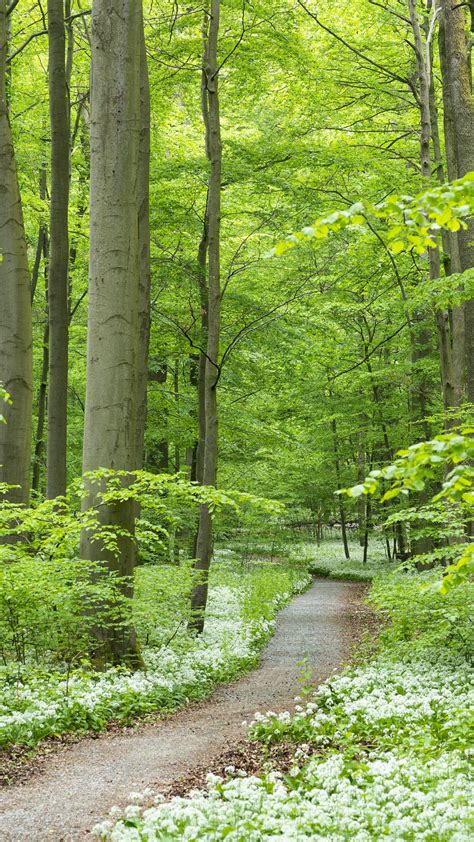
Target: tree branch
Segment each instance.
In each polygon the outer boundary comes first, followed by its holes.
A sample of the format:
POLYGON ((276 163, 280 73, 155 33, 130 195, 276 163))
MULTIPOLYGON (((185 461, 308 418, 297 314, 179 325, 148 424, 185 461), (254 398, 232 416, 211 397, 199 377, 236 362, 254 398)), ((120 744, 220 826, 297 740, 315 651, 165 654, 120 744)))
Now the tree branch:
POLYGON ((389 77, 406 85, 412 88, 410 80, 393 73, 390 69, 380 64, 364 54, 364 53, 349 43, 343 38, 320 21, 316 13, 314 13, 304 4, 303 0, 297 0, 298 3, 311 18, 325 31, 364 61, 382 72, 389 77))
POLYGON ((18 56, 28 45, 32 40, 43 35, 49 34, 47 28, 32 34, 8 57, 6 63, 10 64, 14 58, 18 56))
POLYGON ((20 0, 11 0, 11 2, 7 8, 6 11, 6 16, 8 17, 14 10, 18 4, 20 0))

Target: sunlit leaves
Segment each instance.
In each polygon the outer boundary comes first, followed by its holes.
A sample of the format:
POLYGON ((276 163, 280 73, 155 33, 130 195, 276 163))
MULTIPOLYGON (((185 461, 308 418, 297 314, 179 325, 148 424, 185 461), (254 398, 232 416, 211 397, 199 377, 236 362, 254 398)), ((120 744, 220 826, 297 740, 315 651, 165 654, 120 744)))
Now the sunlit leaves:
POLYGON ((304 228, 278 243, 269 256, 280 256, 303 240, 314 239, 324 239, 331 233, 335 233, 352 225, 362 225, 367 217, 371 216, 384 221, 388 226, 388 236, 389 248, 394 255, 409 251, 422 256, 429 248, 436 247, 436 233, 443 229, 455 232, 466 226, 465 218, 474 213, 474 173, 469 173, 461 179, 427 190, 414 197, 408 195, 390 196, 382 202, 376 205, 366 202, 358 202, 346 210, 339 210, 317 220, 310 226, 304 228))
POLYGON ((7 404, 11 404, 11 400, 10 396, 7 391, 3 388, 0 383, 0 423, 5 423, 6 420, 1 410, 3 405, 7 404))
MULTIPOLYGON (((466 427, 459 433, 441 435, 430 441, 420 442, 398 453, 399 458, 393 463, 380 469, 373 470, 363 482, 340 492, 354 498, 382 491, 382 502, 390 500, 401 495, 423 491, 430 480, 437 479, 442 489, 431 498, 434 505, 444 502, 456 505, 466 512, 467 517, 472 518, 474 505, 474 428, 466 427), (383 491, 383 483, 390 482, 388 490, 383 491)), ((443 593, 452 586, 460 584, 468 575, 474 574, 474 543, 463 549, 462 555, 448 568, 439 586, 443 593)))

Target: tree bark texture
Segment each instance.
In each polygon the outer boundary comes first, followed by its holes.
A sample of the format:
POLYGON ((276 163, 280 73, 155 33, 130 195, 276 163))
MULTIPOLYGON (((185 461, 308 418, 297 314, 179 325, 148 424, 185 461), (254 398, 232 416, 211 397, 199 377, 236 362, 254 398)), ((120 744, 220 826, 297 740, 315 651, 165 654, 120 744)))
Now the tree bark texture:
MULTIPOLYGON (((472 77, 466 27, 465 4, 453 4, 452 0, 438 0, 441 12, 440 19, 440 57, 443 80, 443 92, 445 111, 445 125, 449 127, 446 136, 446 144, 448 155, 448 177, 461 177, 474 169, 474 100, 472 90, 472 77)), ((467 398, 474 403, 474 300, 465 301, 464 310, 466 376, 467 398)), ((474 266, 474 223, 471 219, 466 230, 460 231, 458 237, 460 270, 464 271, 474 266)))
POLYGON ((70 126, 69 95, 66 72, 66 37, 64 15, 64 0, 48 0, 49 89, 51 144, 50 248, 48 290, 49 333, 48 422, 47 457, 47 498, 53 498, 65 494, 67 481, 66 458, 67 438, 68 341, 69 315, 68 266, 69 252, 68 216, 70 165, 70 126))
MULTIPOLYGON (((125 471, 135 470, 137 463, 137 440, 136 423, 138 390, 139 282, 140 268, 138 191, 141 124, 140 94, 142 27, 141 3, 130 0, 94 0, 92 11, 91 138, 90 245, 87 375, 83 462, 84 473, 102 468, 125 471)), ((126 531, 119 539, 119 555, 110 553, 85 530, 81 538, 81 557, 104 562, 104 572, 114 571, 124 578, 123 590, 126 596, 132 596, 135 549, 133 536, 136 507, 133 500, 98 506, 100 523, 126 531)), ((100 658, 107 660, 132 662, 137 656, 136 633, 130 626, 125 629, 108 628, 96 630, 100 658)), ((97 503, 97 484, 89 482, 85 507, 97 503)))
POLYGON ((140 26, 140 127, 138 169, 138 232, 139 266, 138 319, 138 364, 136 436, 136 468, 142 468, 144 459, 144 443, 147 409, 147 393, 150 326, 150 295, 151 279, 150 256, 150 220, 149 197, 150 155, 150 94, 145 39, 143 25, 140 26))
MULTIPOLYGON (((407 0, 413 33, 419 89, 418 94, 418 103, 420 115, 420 164, 422 179, 429 188, 434 171, 439 179, 442 172, 442 166, 432 68, 432 53, 431 44, 427 41, 429 28, 426 24, 424 41, 415 0, 407 0), (432 159, 431 145, 433 146, 434 163, 432 159)), ((453 322, 448 311, 437 310, 435 314, 437 326, 441 379, 445 409, 455 408, 459 403, 460 387, 458 382, 459 374, 455 369, 456 359, 453 344, 453 322)), ((441 272, 441 267, 439 246, 428 250, 429 275, 431 280, 439 279, 441 272)), ((444 237, 444 246, 449 248, 449 241, 444 237)), ((428 345, 424 337, 419 346, 428 345)))
POLYGON ((0 320, 0 380, 11 396, 12 404, 1 408, 7 423, 0 424, 0 481, 15 486, 7 495, 12 502, 28 503, 30 484, 30 466, 32 431, 31 417, 32 409, 32 328, 30 276, 20 194, 7 104, 6 81, 7 31, 6 0, 0 0, 0 248, 0 283, 1 297, 0 320))
MULTIPOLYGON (((337 422, 334 416, 331 421, 331 426, 333 438, 334 450, 334 460, 336 476, 337 487, 339 490, 342 486, 341 481, 340 458, 339 453, 339 445, 337 429, 337 422)), ((345 509, 343 499, 341 494, 338 494, 338 500, 341 529, 341 534, 344 550, 345 558, 350 561, 350 554, 347 533, 345 509)))
MULTIPOLYGON (((43 335, 42 361, 40 381, 37 392, 37 419, 34 443, 32 478, 32 491, 39 493, 41 486, 41 479, 43 460, 45 430, 48 375, 49 361, 49 331, 48 308, 48 273, 49 239, 47 225, 43 223, 40 225, 39 238, 41 245, 41 253, 38 264, 38 274, 42 256, 44 263, 44 285, 45 317, 43 335)), ((43 200, 46 196, 46 170, 42 169, 39 195, 43 200)))
MULTIPOLYGON (((203 113, 206 135, 206 151, 210 167, 207 214, 208 224, 208 313, 206 358, 204 382, 205 438, 202 485, 215 487, 217 478, 218 430, 218 416, 217 395, 221 297, 220 278, 221 171, 222 157, 218 84, 218 66, 217 53, 220 17, 220 0, 211 0, 203 68, 205 80, 203 107, 203 113)), ((212 517, 208 505, 201 505, 197 539, 195 568, 196 580, 191 599, 191 629, 199 633, 203 631, 208 589, 208 574, 212 551, 212 517)))

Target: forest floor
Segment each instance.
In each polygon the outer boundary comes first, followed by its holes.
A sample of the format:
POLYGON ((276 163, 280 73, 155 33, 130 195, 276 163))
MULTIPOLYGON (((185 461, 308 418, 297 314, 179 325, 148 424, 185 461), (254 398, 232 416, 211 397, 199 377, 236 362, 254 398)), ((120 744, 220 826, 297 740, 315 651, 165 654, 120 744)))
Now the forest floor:
POLYGON ((265 650, 259 668, 240 680, 217 689, 208 701, 188 708, 163 720, 140 725, 126 732, 107 734, 58 749, 28 781, 4 789, 0 796, 0 838, 5 842, 44 840, 67 842, 92 838, 90 832, 95 823, 105 816, 112 806, 127 803, 130 793, 149 786, 169 794, 183 791, 183 783, 198 780, 203 769, 214 767, 220 756, 238 748, 245 734, 244 720, 252 719, 257 710, 292 710, 294 697, 302 690, 302 683, 319 684, 346 663, 369 620, 369 611, 363 602, 365 586, 358 583, 318 579, 308 591, 294 599, 279 615, 275 634, 265 650))

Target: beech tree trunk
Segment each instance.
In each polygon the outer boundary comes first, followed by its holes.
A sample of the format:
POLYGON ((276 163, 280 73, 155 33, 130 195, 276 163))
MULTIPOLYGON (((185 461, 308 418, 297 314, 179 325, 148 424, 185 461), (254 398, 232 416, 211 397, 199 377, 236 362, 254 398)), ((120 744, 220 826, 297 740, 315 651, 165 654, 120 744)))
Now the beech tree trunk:
MULTIPOLYGON (((198 278, 201 313, 201 337, 202 347, 206 349, 208 338, 208 325, 209 293, 207 281, 207 259, 209 236, 209 222, 208 217, 209 195, 208 191, 205 210, 202 235, 198 250, 198 278)), ((198 398, 198 437, 196 455, 196 478, 199 483, 203 484, 203 475, 206 429, 205 406, 205 389, 206 353, 202 350, 199 357, 197 380, 198 398)), ((206 126, 207 112, 206 78, 203 70, 202 77, 203 118, 206 126)))
MULTIPOLYGON (((345 558, 350 561, 350 554, 347 534, 345 508, 342 495, 339 493, 338 498, 339 511, 341 526, 341 534, 344 550, 345 558)), ((331 421, 331 427, 333 436, 335 469, 336 475, 336 480, 338 489, 342 488, 341 483, 340 459, 339 454, 339 443, 338 439, 336 418, 334 416, 331 421)))
MULTIPOLYGON (((439 53, 441 66, 443 106, 443 123, 446 161, 448 181, 452 181, 458 178, 458 167, 456 153, 455 122, 451 93, 448 81, 448 72, 446 58, 444 15, 441 15, 439 23, 439 53)), ((455 399, 456 405, 460 405, 464 398, 465 376, 465 305, 461 304, 453 308, 451 314, 453 361, 456 394, 455 399)), ((461 273, 461 263, 458 233, 449 231, 447 235, 449 242, 449 273, 461 273)))
MULTIPOLYGON (((429 28, 425 26, 426 41, 423 37, 415 0, 408 0, 410 19, 413 31, 418 80, 419 84, 418 99, 421 129, 420 136, 420 163, 422 178, 428 188, 435 168, 438 180, 442 171, 442 163, 440 159, 440 151, 432 69, 432 52, 431 45, 427 40, 429 28), (434 162, 433 166, 431 145, 433 145, 434 162)), ((459 376, 455 369, 455 360, 452 331, 453 323, 448 311, 438 309, 435 314, 436 318, 441 377, 444 405, 447 410, 454 408, 459 404, 460 390, 457 380, 459 376)), ((441 267, 439 246, 428 250, 427 258, 429 266, 429 275, 431 280, 439 279, 441 272, 441 267)), ((445 237, 444 245, 449 248, 449 241, 445 237)))
MULTIPOLYGON (((140 92, 142 29, 141 3, 130 0, 94 0, 92 9, 91 148, 89 307, 88 318, 87 373, 83 462, 84 473, 102 468, 124 471, 133 471, 137 464, 137 436, 136 423, 138 396, 139 279, 140 275, 138 190, 141 123, 140 92)), ((88 530, 81 535, 81 557, 104 562, 104 575, 113 570, 123 577, 123 593, 132 597, 135 555, 134 526, 136 507, 133 500, 112 504, 99 506, 99 523, 123 530, 118 540, 119 554, 110 553, 88 530)), ((98 626, 94 631, 97 640, 96 661, 138 663, 138 650, 135 630, 129 625, 125 628, 98 626)), ((100 489, 96 482, 89 481, 86 508, 96 503, 100 489)))
POLYGON ((143 25, 141 25, 140 40, 140 128, 138 170, 138 227, 139 273, 138 322, 138 371, 137 394, 136 443, 136 468, 142 468, 144 459, 144 443, 147 409, 147 397, 150 321, 150 292, 151 280, 150 257, 150 221, 149 198, 150 150, 150 93, 145 41, 143 25))
MULTIPOLYGON (((40 492, 44 447, 47 390, 49 361, 49 331, 48 308, 48 272, 49 240, 47 224, 41 222, 38 238, 38 246, 35 264, 35 271, 39 274, 41 260, 43 258, 45 319, 43 334, 42 361, 40 380, 37 392, 37 421, 35 433, 32 478, 32 491, 40 492)), ((46 197, 46 170, 44 167, 41 172, 40 185, 40 197, 43 201, 46 197)))
POLYGON ((32 327, 30 278, 21 202, 7 103, 6 84, 7 28, 7 9, 6 0, 0 0, 0 242, 0 282, 1 296, 0 319, 0 380, 11 397, 12 403, 1 408, 7 423, 0 424, 0 482, 15 486, 6 495, 13 502, 27 503, 29 498, 32 427, 31 421, 32 405, 32 327))
POLYGON ((49 97, 51 140, 50 248, 48 290, 49 332, 48 420, 47 459, 47 497, 52 498, 65 494, 67 481, 66 468, 67 431, 68 343, 69 313, 68 274, 69 244, 68 226, 70 133, 69 118, 69 95, 66 73, 66 37, 64 15, 64 0, 48 0, 49 84, 49 97))
MULTIPOLYGON (((217 477, 218 429, 218 416, 217 395, 221 297, 220 280, 220 242, 222 150, 220 124, 217 51, 219 32, 220 0, 211 0, 206 42, 203 60, 203 72, 205 80, 203 111, 206 136, 206 152, 210 166, 207 215, 208 223, 208 301, 207 342, 204 381, 205 441, 202 471, 202 485, 215 486, 217 477)), ((212 551, 212 517, 208 505, 202 505, 200 509, 195 568, 196 579, 191 598, 191 613, 190 628, 200 634, 203 630, 208 591, 208 574, 212 551)))
MULTIPOLYGON (((461 177, 474 169, 474 101, 472 89, 472 73, 466 28, 465 3, 454 3, 450 0, 438 0, 441 11, 440 22, 440 53, 446 118, 450 127, 447 136, 447 147, 450 151, 451 171, 456 167, 456 177, 461 177)), ((474 298, 464 304, 465 326, 466 381, 468 400, 474 403, 474 298)), ((471 219, 466 230, 460 231, 458 237, 460 270, 464 271, 474 266, 474 223, 471 219)))

